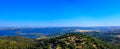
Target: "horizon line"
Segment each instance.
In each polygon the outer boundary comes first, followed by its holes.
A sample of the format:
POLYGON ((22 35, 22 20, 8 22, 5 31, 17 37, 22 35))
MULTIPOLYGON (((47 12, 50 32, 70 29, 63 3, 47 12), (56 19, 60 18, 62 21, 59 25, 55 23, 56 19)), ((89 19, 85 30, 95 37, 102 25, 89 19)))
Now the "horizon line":
POLYGON ((120 27, 120 26, 2 26, 4 27, 0 27, 1 28, 43 28, 56 27, 120 27))

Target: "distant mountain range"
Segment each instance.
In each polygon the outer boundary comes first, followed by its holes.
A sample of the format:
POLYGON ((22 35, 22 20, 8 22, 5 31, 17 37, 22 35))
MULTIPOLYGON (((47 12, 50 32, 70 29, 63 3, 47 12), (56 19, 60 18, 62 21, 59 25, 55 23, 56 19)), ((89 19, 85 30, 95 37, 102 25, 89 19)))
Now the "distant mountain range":
POLYGON ((0 30, 0 36, 17 36, 15 35, 19 36, 23 36, 26 37, 35 38, 39 36, 40 35, 49 35, 49 36, 54 34, 55 35, 63 34, 69 32, 93 32, 106 33, 120 33, 120 27, 116 27, 118 26, 114 27, 40 27, 42 28, 38 27, 37 28, 31 27, 25 27, 21 28, 17 27, 19 28, 13 27, 1 27, 0 30))

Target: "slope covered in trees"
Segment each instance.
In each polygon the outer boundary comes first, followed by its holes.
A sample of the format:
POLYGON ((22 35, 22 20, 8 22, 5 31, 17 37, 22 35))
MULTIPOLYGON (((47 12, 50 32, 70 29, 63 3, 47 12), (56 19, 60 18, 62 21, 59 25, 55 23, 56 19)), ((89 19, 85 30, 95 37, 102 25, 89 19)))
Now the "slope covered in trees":
POLYGON ((92 37, 77 33, 69 33, 71 34, 66 34, 59 36, 51 38, 47 38, 39 39, 40 40, 36 39, 38 40, 34 39, 31 39, 19 37, 0 37, 0 49, 118 49, 118 48, 114 46, 100 40, 96 38, 92 37))
POLYGON ((0 49, 29 49, 34 48, 34 43, 36 43, 32 40, 27 38, 17 37, 0 37, 0 49))
POLYGON ((87 36, 82 34, 74 33, 75 34, 72 33, 70 34, 66 34, 58 37, 47 39, 40 40, 38 41, 39 43, 35 45, 38 47, 42 49, 118 49, 118 48, 113 46, 98 39, 93 37, 87 36))

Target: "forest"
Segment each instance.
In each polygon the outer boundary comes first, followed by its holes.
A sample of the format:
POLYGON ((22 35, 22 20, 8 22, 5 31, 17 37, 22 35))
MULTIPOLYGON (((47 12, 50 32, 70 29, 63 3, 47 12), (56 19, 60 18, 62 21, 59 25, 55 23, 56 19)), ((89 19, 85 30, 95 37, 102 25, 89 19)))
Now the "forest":
POLYGON ((66 33, 66 34, 54 37, 48 38, 33 39, 26 38, 22 37, 14 36, 10 36, 0 37, 0 49, 120 49, 119 47, 115 46, 108 42, 103 41, 97 38, 83 34, 79 33, 66 33))

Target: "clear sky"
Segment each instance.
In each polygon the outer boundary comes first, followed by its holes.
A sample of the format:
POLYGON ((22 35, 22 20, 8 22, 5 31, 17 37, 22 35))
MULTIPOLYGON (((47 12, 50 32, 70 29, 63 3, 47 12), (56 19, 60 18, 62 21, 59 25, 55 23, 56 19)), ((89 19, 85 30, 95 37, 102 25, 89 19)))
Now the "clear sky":
POLYGON ((0 0, 0 27, 4 27, 8 26, 12 27, 25 26, 46 26, 44 27, 51 26, 120 26, 120 0, 0 0))

